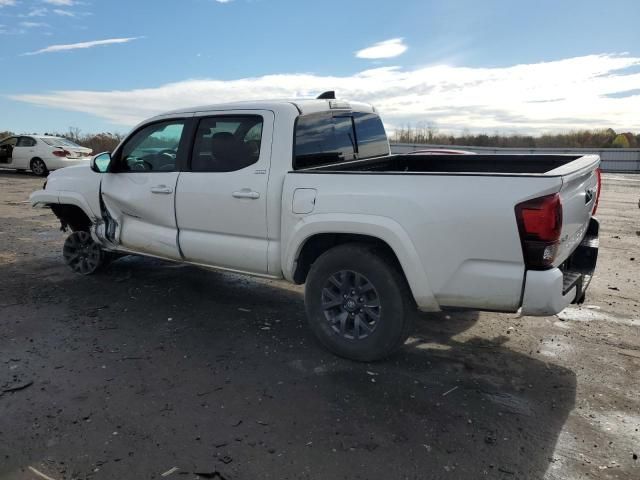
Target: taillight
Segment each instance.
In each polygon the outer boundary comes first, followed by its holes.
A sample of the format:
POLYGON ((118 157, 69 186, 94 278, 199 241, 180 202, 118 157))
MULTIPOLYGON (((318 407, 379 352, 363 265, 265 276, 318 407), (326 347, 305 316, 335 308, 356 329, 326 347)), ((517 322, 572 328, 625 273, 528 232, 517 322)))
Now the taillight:
POLYGON ((71 152, 70 152, 66 150, 55 150, 52 152, 54 156, 60 157, 66 157, 71 155, 71 152))
POLYGON ((601 193, 602 182, 601 169, 597 167, 596 171, 597 183, 597 187, 596 198, 594 204, 593 210, 592 211, 592 215, 595 215, 598 207, 600 195, 601 193))
POLYGON ((515 210, 523 252, 526 267, 530 269, 545 269, 551 267, 557 253, 562 226, 562 207, 559 194, 556 193, 526 201, 516 205, 515 210))

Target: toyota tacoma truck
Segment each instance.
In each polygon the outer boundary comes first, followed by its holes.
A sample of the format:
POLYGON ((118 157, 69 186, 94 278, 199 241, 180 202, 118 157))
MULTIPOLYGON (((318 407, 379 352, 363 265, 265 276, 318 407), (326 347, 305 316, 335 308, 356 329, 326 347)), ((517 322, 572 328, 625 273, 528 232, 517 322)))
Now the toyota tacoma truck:
POLYGON ((113 152, 96 155, 89 165, 66 168, 50 173, 44 188, 30 195, 32 205, 49 207, 70 233, 63 246, 64 260, 78 274, 92 274, 115 255, 133 254, 305 284, 305 305, 309 326, 322 344, 337 355, 360 361, 378 360, 397 350, 411 333, 416 312, 463 308, 540 316, 556 314, 570 304, 582 302, 597 261, 599 223, 594 217, 600 191, 599 157, 595 155, 392 155, 383 124, 374 106, 325 97, 317 100, 243 102, 183 109, 160 115, 138 125, 113 152))

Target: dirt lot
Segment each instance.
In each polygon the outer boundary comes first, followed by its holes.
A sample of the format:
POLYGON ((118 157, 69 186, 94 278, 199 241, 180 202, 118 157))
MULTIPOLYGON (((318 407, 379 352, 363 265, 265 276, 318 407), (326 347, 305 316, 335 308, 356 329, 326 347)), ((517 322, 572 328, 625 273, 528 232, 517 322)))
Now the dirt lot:
POLYGON ((318 347, 305 325, 301 289, 281 283, 240 277, 128 256, 112 264, 104 274, 85 278, 74 275, 63 264, 60 251, 64 237, 49 210, 33 210, 25 201, 29 192, 42 186, 42 179, 6 171, 0 173, 0 479, 75 478, 118 479, 170 478, 279 479, 517 479, 640 479, 640 335, 640 209, 640 177, 606 175, 600 215, 603 227, 598 271, 585 305, 548 318, 519 317, 514 314, 461 312, 425 315, 416 333, 399 355, 383 363, 358 364, 336 358, 318 347))

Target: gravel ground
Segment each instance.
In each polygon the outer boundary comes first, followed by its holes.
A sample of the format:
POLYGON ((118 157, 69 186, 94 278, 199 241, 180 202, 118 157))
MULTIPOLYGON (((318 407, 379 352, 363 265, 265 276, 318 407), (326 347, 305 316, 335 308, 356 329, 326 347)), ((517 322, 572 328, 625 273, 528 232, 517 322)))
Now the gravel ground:
POLYGON ((259 280, 129 256, 112 264, 103 274, 85 278, 72 274, 60 259, 63 236, 50 210, 31 209, 25 200, 43 181, 32 176, 0 171, 0 479, 81 479, 208 478, 233 479, 582 479, 640 479, 640 384, 637 373, 640 362, 640 209, 640 177, 607 174, 599 215, 602 224, 599 266, 585 305, 548 318, 519 317, 514 314, 459 312, 425 315, 401 353, 382 363, 358 364, 336 358, 319 347, 304 324, 302 289, 280 282, 259 280))

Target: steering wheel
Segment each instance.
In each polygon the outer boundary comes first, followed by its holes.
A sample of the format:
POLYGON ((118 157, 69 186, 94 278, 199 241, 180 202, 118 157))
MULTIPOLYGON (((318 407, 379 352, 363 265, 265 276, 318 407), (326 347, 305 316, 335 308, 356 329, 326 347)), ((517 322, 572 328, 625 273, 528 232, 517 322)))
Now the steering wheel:
POLYGON ((167 148, 167 149, 162 150, 156 154, 159 155, 164 155, 169 156, 173 159, 176 157, 177 153, 177 151, 176 150, 167 148))
POLYGON ((153 168, 153 164, 149 161, 145 159, 147 157, 140 157, 136 159, 136 166, 141 165, 139 166, 144 167, 139 170, 142 171, 151 171, 155 168, 153 168))

